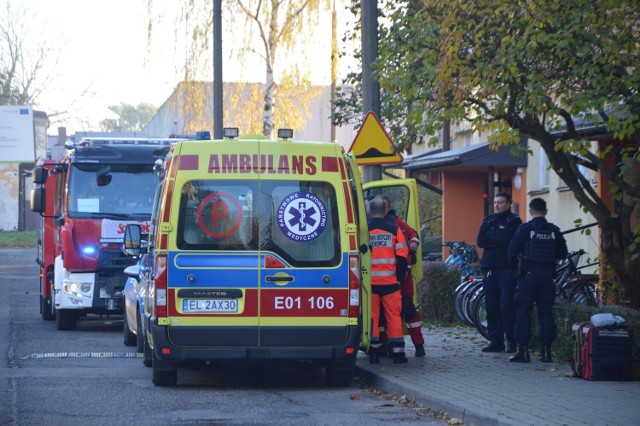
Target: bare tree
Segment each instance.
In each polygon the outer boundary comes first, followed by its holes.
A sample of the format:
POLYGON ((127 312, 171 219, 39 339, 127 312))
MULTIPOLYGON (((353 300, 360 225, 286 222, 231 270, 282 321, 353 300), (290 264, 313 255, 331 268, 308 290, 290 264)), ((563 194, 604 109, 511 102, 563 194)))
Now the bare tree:
POLYGON ((44 37, 33 37, 33 29, 26 25, 29 21, 27 12, 25 8, 13 8, 9 1, 5 5, 4 14, 0 15, 0 105, 37 105, 37 99, 46 88, 47 76, 54 68, 57 57, 54 50, 47 45, 44 37))

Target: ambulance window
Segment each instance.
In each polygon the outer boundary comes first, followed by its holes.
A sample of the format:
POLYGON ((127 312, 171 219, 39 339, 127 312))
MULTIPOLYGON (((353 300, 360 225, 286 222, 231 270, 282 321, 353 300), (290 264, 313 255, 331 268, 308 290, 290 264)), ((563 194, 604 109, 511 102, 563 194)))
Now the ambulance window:
POLYGON ((254 209, 253 202, 255 190, 251 187, 258 184, 251 182, 217 181, 195 180, 186 182, 181 189, 181 196, 178 229, 178 248, 188 250, 257 250, 257 243, 254 239, 253 225, 254 221, 253 215, 254 209))
POLYGON ((266 181, 262 180, 261 185, 262 203, 263 207, 260 232, 260 246, 262 250, 270 250, 280 255, 288 262, 295 266, 315 267, 320 266, 334 266, 340 263, 340 239, 338 209, 335 189, 329 182, 298 182, 266 181))

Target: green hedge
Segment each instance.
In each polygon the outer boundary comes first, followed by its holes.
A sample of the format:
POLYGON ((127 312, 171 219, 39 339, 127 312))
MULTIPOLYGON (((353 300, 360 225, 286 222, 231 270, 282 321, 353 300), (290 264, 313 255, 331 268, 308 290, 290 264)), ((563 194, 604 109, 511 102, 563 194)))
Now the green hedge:
POLYGON ((428 262, 423 262, 424 278, 416 285, 417 307, 424 321, 433 324, 450 324, 456 321, 454 308, 453 297, 454 290, 460 283, 460 269, 446 265, 442 262, 436 261, 430 261, 428 262))

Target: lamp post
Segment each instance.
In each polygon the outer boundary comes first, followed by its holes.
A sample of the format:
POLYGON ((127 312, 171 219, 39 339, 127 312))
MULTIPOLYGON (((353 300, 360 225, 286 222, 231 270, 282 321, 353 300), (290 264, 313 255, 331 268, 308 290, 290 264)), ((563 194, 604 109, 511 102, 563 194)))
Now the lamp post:
MULTIPOLYGON (((380 87, 378 81, 373 76, 372 64, 378 57, 377 9, 377 0, 361 0, 361 19, 362 59, 362 77, 363 99, 363 117, 370 111, 374 112, 380 118, 380 87)), ((382 174, 380 165, 364 166, 364 181, 368 182, 377 180, 381 180, 382 174)))

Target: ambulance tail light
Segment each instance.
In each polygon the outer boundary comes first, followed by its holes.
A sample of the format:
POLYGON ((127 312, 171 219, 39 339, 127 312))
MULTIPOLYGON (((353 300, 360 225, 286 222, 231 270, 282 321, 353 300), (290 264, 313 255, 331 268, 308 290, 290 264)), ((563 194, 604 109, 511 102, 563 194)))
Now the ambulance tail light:
POLYGON ((353 317, 357 318, 359 316, 360 304, 360 292, 361 288, 360 269, 360 263, 358 255, 351 255, 349 258, 349 317, 353 317))
POLYGON ((167 316, 167 255, 157 255, 155 262, 156 267, 155 286, 155 317, 158 318, 167 316))

